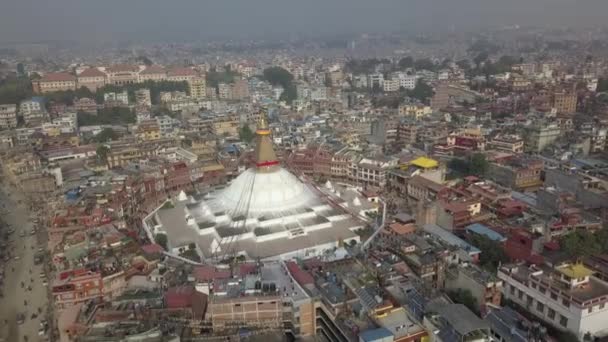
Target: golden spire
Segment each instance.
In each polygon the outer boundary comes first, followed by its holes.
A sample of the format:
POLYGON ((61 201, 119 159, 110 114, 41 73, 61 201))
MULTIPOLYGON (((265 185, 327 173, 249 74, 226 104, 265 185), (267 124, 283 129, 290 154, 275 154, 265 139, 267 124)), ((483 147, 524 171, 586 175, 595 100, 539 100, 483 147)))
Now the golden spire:
POLYGON ((270 135, 270 131, 266 117, 265 111, 260 114, 260 118, 257 124, 256 134, 261 135, 270 135))
POLYGON ((275 154, 270 137, 271 133, 266 118, 266 114, 262 113, 256 129, 256 139, 255 158, 256 166, 259 171, 271 171, 278 167, 279 163, 275 154))

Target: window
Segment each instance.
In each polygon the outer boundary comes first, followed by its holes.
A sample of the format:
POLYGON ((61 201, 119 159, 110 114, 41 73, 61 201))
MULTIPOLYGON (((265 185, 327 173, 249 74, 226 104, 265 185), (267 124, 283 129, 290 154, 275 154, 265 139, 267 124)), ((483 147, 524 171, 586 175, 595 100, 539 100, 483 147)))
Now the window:
POLYGON ((533 283, 532 281, 531 286, 533 289, 536 289, 537 287, 536 283, 533 283))
POLYGON ((522 290, 518 290, 518 295, 519 299, 523 299, 523 292, 522 290))
POLYGON ((551 292, 551 295, 550 296, 552 300, 556 300, 556 301, 558 300, 558 296, 557 293, 551 292))
POLYGON ((553 320, 555 317, 556 312, 552 308, 548 308, 548 313, 547 315, 549 319, 553 320))
POLYGON ((510 292, 511 294, 515 294, 515 287, 512 285, 510 285, 510 292))
POLYGON ((588 313, 592 313, 593 311, 593 306, 590 306, 588 309, 588 313))
POLYGON ((532 305, 533 302, 533 298, 531 296, 527 295, 527 305, 532 305))
POLYGON ((567 307, 569 307, 570 304, 568 299, 564 298, 562 300, 562 304, 567 307))
POLYGON ((546 292, 546 288, 541 286, 539 288, 540 293, 545 294, 546 292))
POLYGON ((561 326, 566 327, 568 322, 568 320, 565 316, 561 315, 560 316, 560 325, 563 325, 561 326))
POLYGON ((543 313, 544 311, 544 304, 540 302, 537 302, 537 304, 536 308, 538 312, 543 313))
POLYGON ((601 310, 605 308, 605 303, 601 303, 599 306, 599 310, 601 310))

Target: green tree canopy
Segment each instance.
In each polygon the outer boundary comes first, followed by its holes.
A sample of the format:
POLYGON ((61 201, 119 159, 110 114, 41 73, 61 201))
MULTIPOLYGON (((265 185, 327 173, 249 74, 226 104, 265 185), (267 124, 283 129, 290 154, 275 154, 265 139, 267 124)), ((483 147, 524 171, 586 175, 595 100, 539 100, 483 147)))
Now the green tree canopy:
POLYGON ((241 76, 238 72, 230 70, 228 67, 226 70, 221 72, 216 71, 216 69, 209 70, 206 75, 206 83, 208 87, 212 87, 217 88, 220 83, 233 83, 237 77, 241 76))
POLYGON ((427 58, 422 58, 424 59, 417 59, 414 63, 414 65, 415 69, 420 70, 426 70, 433 71, 436 69, 436 65, 431 60, 427 58))
POLYGON ((295 99, 297 98, 297 93, 295 85, 293 82, 294 77, 290 72, 285 69, 281 67, 268 67, 263 72, 263 76, 265 80, 274 86, 280 85, 284 90, 283 94, 281 96, 281 100, 291 103, 295 99))
POLYGON ((608 251, 608 230, 602 229, 594 233, 588 231, 580 230, 571 233, 564 236, 560 239, 560 246, 567 254, 570 258, 583 258, 591 255, 600 254, 608 251))
POLYGON ((27 78, 23 77, 12 77, 0 80, 0 104, 18 104, 22 101, 31 97, 33 94, 31 81, 27 78))
POLYGON ((483 235, 476 234, 471 237, 470 241, 472 245, 480 249, 481 252, 480 257, 480 265, 487 270, 495 274, 497 267, 498 269, 499 264, 504 263, 510 261, 504 250, 500 242, 494 241, 483 235))
POLYGON ((98 111, 97 115, 88 113, 81 112, 77 112, 78 126, 97 125, 122 125, 136 123, 136 116, 129 108, 119 107, 114 107, 112 108, 103 108, 98 111))
POLYGON ((419 80, 416 84, 415 88, 409 91, 408 91, 407 95, 410 97, 417 99, 422 102, 427 102, 433 95, 433 91, 432 87, 422 80, 419 80))
POLYGON ((239 132, 239 136, 240 140, 244 142, 249 143, 253 140, 254 137, 254 133, 250 128, 248 124, 244 124, 241 128, 239 132))
POLYGON ((407 56, 407 57, 402 58, 399 60, 398 65, 399 69, 403 70, 405 69, 412 68, 414 65, 414 60, 411 56, 407 56))
POLYGON ((155 242, 166 250, 168 249, 168 240, 166 235, 161 233, 154 235, 155 242))
POLYGON ((111 128, 104 128, 103 130, 94 137, 94 141, 101 143, 104 143, 112 140, 116 140, 118 138, 118 134, 111 128))
POLYGON ((109 151, 109 149, 108 147, 104 145, 101 145, 97 147, 96 151, 96 155, 99 161, 103 163, 105 163, 107 159, 107 155, 109 151))
POLYGON ((486 173, 489 167, 489 163, 486 158, 485 154, 481 153, 476 153, 471 157, 470 164, 470 168, 469 172, 474 175, 479 176, 484 176, 486 173))
POLYGON ((479 304, 476 299, 472 294, 470 290, 466 289, 458 289, 452 290, 447 291, 447 295, 451 298, 450 299, 456 303, 465 305, 468 309, 477 314, 479 314, 479 304))

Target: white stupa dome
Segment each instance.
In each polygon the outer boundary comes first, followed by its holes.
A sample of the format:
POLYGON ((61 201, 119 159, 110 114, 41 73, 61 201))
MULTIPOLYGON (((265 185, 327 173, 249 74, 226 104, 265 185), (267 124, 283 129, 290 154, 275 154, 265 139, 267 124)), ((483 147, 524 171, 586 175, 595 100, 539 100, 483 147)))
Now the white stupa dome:
POLYGON ((283 168, 278 168, 270 172, 257 172, 256 168, 251 168, 240 175, 225 189, 217 194, 216 199, 223 202, 223 207, 230 211, 237 210, 240 205, 242 211, 249 201, 248 210, 250 212, 280 211, 309 206, 316 202, 317 197, 308 186, 303 183, 295 176, 283 168))

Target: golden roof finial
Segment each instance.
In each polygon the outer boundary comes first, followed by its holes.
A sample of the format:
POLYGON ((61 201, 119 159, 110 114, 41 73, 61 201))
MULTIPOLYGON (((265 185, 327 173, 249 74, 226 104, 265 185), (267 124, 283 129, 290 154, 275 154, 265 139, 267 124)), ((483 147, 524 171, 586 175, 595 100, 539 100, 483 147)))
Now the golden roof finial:
POLYGON ((270 134, 270 132, 265 112, 260 113, 260 118, 257 124, 256 134, 262 135, 266 135, 270 134))

